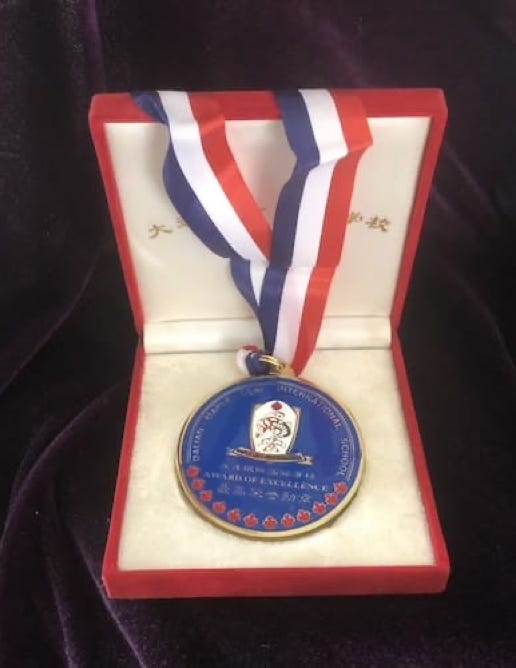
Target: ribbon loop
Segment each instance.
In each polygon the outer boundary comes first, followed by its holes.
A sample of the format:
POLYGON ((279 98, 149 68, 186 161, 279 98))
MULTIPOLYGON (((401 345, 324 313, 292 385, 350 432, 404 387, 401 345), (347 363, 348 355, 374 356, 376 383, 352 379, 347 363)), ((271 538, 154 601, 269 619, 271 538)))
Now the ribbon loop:
POLYGON ((146 111, 169 127, 171 143, 166 156, 164 168, 165 187, 176 208, 197 236, 214 252, 229 259, 233 280, 258 317, 263 335, 266 352, 291 365, 298 374, 303 369, 315 347, 333 275, 341 256, 356 168, 363 151, 371 144, 371 138, 365 114, 358 98, 337 91, 323 90, 296 90, 276 93, 276 99, 283 121, 288 141, 296 157, 295 168, 279 195, 272 232, 254 197, 246 185, 227 142, 224 118, 213 96, 208 93, 163 92, 136 96, 137 103, 146 111))

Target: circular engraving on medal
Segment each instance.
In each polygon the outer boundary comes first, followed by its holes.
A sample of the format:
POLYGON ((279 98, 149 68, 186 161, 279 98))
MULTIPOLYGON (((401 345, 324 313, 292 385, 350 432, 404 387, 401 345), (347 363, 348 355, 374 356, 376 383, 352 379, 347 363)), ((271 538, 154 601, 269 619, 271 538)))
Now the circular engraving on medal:
POLYGON ((177 463, 180 482, 186 496, 203 516, 224 529, 250 537, 269 539, 286 538, 311 531, 329 522, 347 506, 357 490, 363 466, 363 457, 358 430, 349 413, 327 394, 309 383, 296 379, 267 376, 245 380, 220 391, 201 406, 185 424, 180 440, 177 463))

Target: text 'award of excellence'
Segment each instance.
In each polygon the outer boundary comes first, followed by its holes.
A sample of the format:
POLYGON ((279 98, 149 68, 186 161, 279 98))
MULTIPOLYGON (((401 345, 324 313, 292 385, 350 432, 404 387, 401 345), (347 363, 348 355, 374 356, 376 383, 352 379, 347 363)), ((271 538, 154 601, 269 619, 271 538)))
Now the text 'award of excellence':
POLYGON ((347 506, 357 491, 365 463, 359 430, 349 411, 321 389, 299 377, 315 347, 333 275, 340 262, 356 169, 361 156, 372 141, 361 100, 343 92, 320 89, 274 93, 286 134, 296 160, 292 173, 280 192, 272 229, 245 182, 226 139, 225 119, 210 93, 167 92, 138 94, 133 98, 146 113, 169 127, 170 139, 163 170, 165 188, 176 210, 209 251, 229 259, 233 282, 254 311, 263 333, 263 347, 244 345, 237 353, 238 364, 248 377, 219 391, 194 411, 183 427, 176 457, 176 470, 185 496, 199 514, 222 529, 254 539, 283 539, 312 531, 330 522, 347 506))

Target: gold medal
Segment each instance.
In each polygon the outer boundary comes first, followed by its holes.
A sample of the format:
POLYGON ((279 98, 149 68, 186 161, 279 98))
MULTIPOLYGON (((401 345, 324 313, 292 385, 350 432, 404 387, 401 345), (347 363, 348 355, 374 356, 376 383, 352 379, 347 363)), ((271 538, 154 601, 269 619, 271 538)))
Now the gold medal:
POLYGON ((186 498, 203 517, 222 528, 243 536, 262 539, 285 539, 313 531, 335 519, 351 501, 358 488, 363 468, 363 455, 359 431, 350 413, 326 393, 312 384, 291 375, 278 375, 285 367, 272 356, 260 356, 276 373, 244 379, 219 391, 190 416, 181 433, 177 457, 177 473, 186 498))

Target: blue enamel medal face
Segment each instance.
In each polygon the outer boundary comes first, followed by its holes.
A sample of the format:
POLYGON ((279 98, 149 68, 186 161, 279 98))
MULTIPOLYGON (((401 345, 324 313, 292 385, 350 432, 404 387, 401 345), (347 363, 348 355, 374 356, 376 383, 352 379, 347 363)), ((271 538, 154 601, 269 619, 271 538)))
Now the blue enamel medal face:
POLYGON ((190 418, 183 431, 179 446, 178 466, 180 481, 187 497, 204 517, 230 531, 257 538, 283 538, 313 530, 334 518, 351 501, 359 484, 363 460, 359 436, 351 416, 328 395, 307 382, 276 376, 265 376, 250 379, 232 385, 213 396, 190 418))

